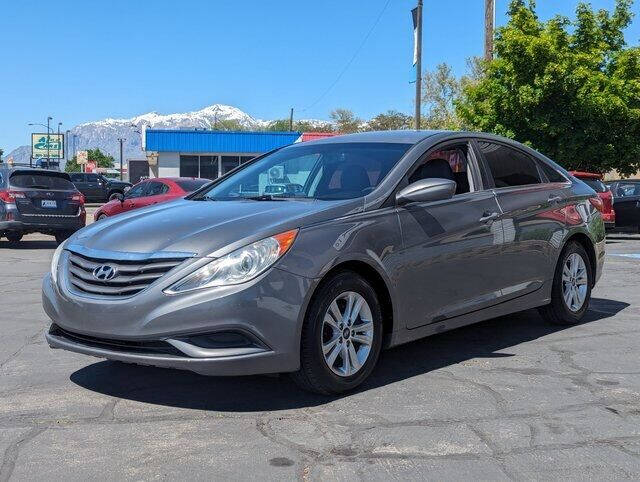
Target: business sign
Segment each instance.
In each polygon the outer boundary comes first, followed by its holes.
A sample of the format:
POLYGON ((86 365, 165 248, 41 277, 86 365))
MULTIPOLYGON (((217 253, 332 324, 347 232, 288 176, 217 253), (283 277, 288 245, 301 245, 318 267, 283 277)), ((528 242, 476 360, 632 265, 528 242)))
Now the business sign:
POLYGON ((64 134, 60 134, 32 133, 31 148, 31 157, 34 159, 42 158, 59 159, 64 158, 64 134))
POLYGON ((81 165, 87 164, 88 162, 88 151, 84 150, 82 151, 77 151, 76 156, 76 162, 81 165))

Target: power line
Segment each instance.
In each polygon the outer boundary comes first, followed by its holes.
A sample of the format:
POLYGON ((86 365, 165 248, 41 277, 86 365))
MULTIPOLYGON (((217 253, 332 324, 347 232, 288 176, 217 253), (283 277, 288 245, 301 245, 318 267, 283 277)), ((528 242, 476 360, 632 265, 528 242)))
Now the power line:
POLYGON ((356 58, 362 49, 375 28, 378 24, 391 1, 392 0, 387 0, 379 14, 353 55, 342 70, 340 72, 334 81, 313 103, 301 110, 303 112, 313 107, 325 97, 333 88, 337 84, 356 58))

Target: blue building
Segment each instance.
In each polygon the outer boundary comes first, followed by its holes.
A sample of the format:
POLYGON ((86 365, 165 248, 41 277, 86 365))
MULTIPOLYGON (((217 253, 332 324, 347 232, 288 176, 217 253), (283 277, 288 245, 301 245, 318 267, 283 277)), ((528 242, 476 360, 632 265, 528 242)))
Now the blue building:
POLYGON ((142 175, 153 177, 172 177, 176 176, 195 177, 214 179, 258 155, 302 140, 302 132, 255 132, 233 131, 179 130, 147 129, 143 135, 143 148, 146 153, 148 166, 144 161, 129 161, 129 178, 134 182, 142 175))

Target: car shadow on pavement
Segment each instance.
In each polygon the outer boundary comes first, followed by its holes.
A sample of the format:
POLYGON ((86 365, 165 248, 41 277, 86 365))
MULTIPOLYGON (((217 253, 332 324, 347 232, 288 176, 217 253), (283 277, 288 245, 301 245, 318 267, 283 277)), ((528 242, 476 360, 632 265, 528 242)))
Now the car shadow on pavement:
POLYGON ((0 241, 0 249, 22 250, 43 249, 55 249, 57 246, 56 242, 52 237, 52 241, 38 240, 24 240, 14 244, 10 243, 4 239, 0 241))
MULTIPOLYGON (((348 396, 326 397, 302 391, 286 376, 204 377, 190 372, 133 365, 109 361, 102 361, 87 366, 71 374, 70 380, 80 386, 92 391, 119 398, 154 404, 190 409, 236 412, 284 410, 321 405, 337 398, 348 396)), ((376 368, 368 380, 355 392, 362 392, 475 358, 492 358, 517 356, 507 351, 511 347, 571 328, 567 326, 551 325, 544 321, 534 309, 489 320, 406 344, 383 352, 376 368)), ((616 300, 594 298, 582 325, 610 318, 630 305, 616 300)))

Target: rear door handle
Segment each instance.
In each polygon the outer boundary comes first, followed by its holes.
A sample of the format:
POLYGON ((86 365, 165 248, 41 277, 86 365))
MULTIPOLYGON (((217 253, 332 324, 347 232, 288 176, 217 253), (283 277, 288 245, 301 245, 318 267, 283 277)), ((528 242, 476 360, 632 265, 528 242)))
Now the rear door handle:
POLYGON ((480 222, 485 223, 493 220, 499 217, 500 215, 499 213, 495 212, 489 212, 485 211, 482 216, 479 220, 480 222))
POLYGON ((562 196, 550 195, 548 199, 548 202, 551 203, 557 203, 561 201, 562 200, 562 196))

